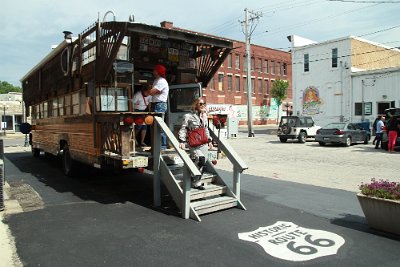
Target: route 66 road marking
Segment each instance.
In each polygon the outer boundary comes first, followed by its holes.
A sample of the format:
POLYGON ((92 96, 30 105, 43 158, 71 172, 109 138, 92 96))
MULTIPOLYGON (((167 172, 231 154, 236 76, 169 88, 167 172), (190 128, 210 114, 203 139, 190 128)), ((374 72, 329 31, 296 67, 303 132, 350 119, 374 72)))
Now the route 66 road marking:
POLYGON ((239 239, 251 242, 254 242, 262 246, 266 253, 274 257, 290 261, 305 261, 325 256, 337 254, 338 250, 346 241, 340 236, 331 232, 301 227, 291 222, 277 221, 275 224, 264 227, 260 227, 254 231, 241 233, 238 234, 239 239))

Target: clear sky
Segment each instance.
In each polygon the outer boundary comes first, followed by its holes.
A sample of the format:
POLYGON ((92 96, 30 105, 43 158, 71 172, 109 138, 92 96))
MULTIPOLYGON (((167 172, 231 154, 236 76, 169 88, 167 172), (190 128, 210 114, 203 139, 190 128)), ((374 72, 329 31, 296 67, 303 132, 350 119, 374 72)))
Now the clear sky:
MULTIPOLYGON (((153 1, 133 0, 69 0, 65 1, 53 0, 2 0, 0 8, 0 81, 6 81, 20 87, 19 80, 51 50, 51 45, 59 44, 63 39, 63 30, 69 30, 76 36, 98 19, 102 20, 105 13, 110 10, 114 12, 117 21, 127 21, 130 14, 134 15, 136 21, 152 25, 156 25, 165 20, 173 22, 174 26, 225 37, 243 42, 244 36, 240 21, 244 20, 244 9, 262 13, 252 34, 251 43, 287 51, 290 45, 286 37, 293 34, 319 42, 352 35, 393 47, 400 47, 400 1, 346 0, 233 0, 204 0, 200 1, 184 0, 153 1)), ((106 20, 111 20, 112 16, 108 15, 106 20)))

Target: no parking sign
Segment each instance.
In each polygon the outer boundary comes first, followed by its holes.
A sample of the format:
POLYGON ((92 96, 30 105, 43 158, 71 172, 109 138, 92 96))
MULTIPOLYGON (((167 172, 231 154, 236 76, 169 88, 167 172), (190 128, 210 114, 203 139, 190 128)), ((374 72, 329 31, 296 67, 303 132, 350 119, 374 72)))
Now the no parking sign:
POLYGON ((325 256, 336 254, 338 250, 346 241, 340 236, 331 232, 301 227, 291 222, 278 221, 274 224, 269 226, 259 228, 251 232, 239 233, 238 237, 243 240, 257 243, 271 256, 285 260, 292 261, 305 261, 325 256))

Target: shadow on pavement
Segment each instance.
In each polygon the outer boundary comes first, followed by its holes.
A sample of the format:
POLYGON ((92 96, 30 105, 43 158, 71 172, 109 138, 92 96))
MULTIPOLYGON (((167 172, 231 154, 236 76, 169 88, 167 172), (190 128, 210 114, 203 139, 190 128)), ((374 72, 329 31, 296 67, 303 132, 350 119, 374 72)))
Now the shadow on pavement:
MULTIPOLYGON (((38 181, 52 188, 56 191, 62 193, 70 192, 78 198, 71 199, 63 199, 62 201, 74 202, 85 201, 93 201, 104 204, 110 204, 131 202, 144 207, 162 212, 171 215, 179 216, 179 211, 165 188, 162 187, 162 207, 153 207, 153 182, 151 173, 142 173, 132 170, 127 170, 119 172, 106 171, 97 169, 83 164, 78 164, 78 174, 72 177, 65 176, 62 172, 60 159, 54 156, 42 155, 38 158, 34 158, 28 151, 23 153, 9 153, 4 156, 13 164, 8 164, 8 173, 13 173, 13 175, 7 175, 7 180, 11 187, 21 183, 21 176, 23 176, 24 182, 30 184, 35 190, 35 185, 38 181), (9 170, 14 167, 18 170, 9 170)), ((43 199, 43 203, 54 201, 51 194, 40 194, 50 199, 43 199)), ((60 196, 55 196, 59 200, 60 196)), ((68 198, 68 195, 63 197, 68 198)))
POLYGON ((367 223, 365 219, 365 218, 358 216, 350 214, 343 214, 341 218, 336 218, 331 220, 332 224, 351 229, 362 232, 380 236, 388 238, 393 240, 400 241, 400 236, 398 236, 394 234, 388 233, 370 228, 367 223))

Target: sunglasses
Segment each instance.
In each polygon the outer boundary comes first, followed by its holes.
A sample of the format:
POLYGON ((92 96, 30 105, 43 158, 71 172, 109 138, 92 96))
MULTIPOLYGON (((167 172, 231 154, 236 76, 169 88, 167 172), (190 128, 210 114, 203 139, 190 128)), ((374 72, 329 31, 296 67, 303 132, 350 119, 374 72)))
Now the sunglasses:
POLYGON ((198 103, 199 106, 206 106, 206 103, 198 103))

